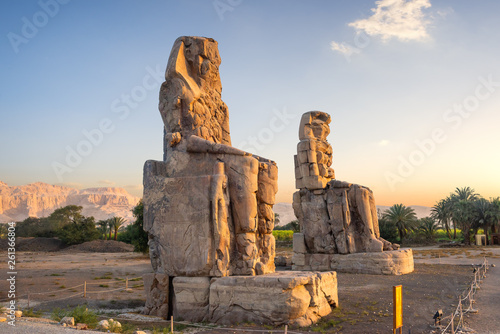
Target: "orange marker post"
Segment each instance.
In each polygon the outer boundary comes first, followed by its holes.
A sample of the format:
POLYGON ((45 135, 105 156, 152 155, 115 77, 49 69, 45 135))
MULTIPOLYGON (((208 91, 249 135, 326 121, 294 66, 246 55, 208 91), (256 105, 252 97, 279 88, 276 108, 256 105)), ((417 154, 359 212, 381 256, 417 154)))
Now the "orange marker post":
POLYGON ((399 329, 399 333, 402 334, 403 320, 402 294, 402 285, 398 285, 400 286, 393 286, 393 334, 396 334, 396 330, 399 329))

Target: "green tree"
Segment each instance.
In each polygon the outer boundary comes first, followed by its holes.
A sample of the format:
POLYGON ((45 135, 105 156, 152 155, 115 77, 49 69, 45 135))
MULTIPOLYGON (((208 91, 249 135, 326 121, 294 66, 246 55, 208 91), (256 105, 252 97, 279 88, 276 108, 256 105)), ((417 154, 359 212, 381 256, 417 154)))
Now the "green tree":
POLYGON ((70 245, 77 244, 98 239, 100 234, 98 230, 96 229, 94 217, 83 217, 83 216, 62 227, 58 234, 58 236, 65 244, 70 245))
POLYGON ((129 243, 134 245, 134 251, 138 252, 147 253, 149 252, 148 239, 148 233, 144 231, 143 224, 143 212, 144 208, 142 199, 135 208, 131 211, 136 219, 134 222, 126 227, 125 231, 118 236, 118 240, 129 243))
POLYGON ((462 235, 463 235, 465 244, 470 245, 470 234, 474 221, 477 220, 477 209, 474 203, 479 197, 472 188, 468 187, 456 188, 455 193, 452 193, 449 197, 449 205, 452 219, 454 224, 462 229, 462 235))
POLYGON ((28 217, 24 220, 16 223, 16 237, 53 237, 56 235, 56 231, 49 223, 47 218, 28 217))
POLYGON ((278 213, 274 213, 274 219, 275 225, 278 225, 280 222, 280 215, 278 213))
POLYGON ((99 231, 101 235, 100 237, 105 240, 107 240, 108 226, 108 220, 101 220, 97 222, 98 230, 99 231))
POLYGON ((53 213, 48 216, 49 223, 57 229, 62 227, 72 222, 80 220, 83 216, 82 214, 83 206, 69 205, 64 207, 56 209, 53 213))
POLYGON ((145 253, 149 252, 148 242, 149 238, 148 237, 148 233, 144 230, 143 223, 143 217, 144 207, 142 199, 141 199, 137 206, 132 210, 133 214, 136 219, 132 225, 134 232, 132 242, 134 246, 134 251, 145 253))
MULTIPOLYGON (((451 215, 450 208, 447 202, 449 200, 445 199, 442 199, 437 203, 433 206, 432 210, 431 217, 438 221, 445 229, 446 232, 449 239, 451 239, 451 233, 450 229, 451 215)), ((456 238, 456 229, 455 227, 454 237, 456 238)))
POLYGON ((110 227, 111 225, 114 231, 114 240, 117 240, 117 233, 119 229, 126 221, 126 219, 122 217, 119 217, 115 216, 110 219, 110 227))
POLYGON ((390 242, 395 243, 398 241, 398 230, 395 224, 384 217, 382 212, 378 208, 377 211, 380 236, 384 239, 390 242))
POLYGON ((275 227, 274 229, 277 230, 291 230, 294 232, 300 232, 300 225, 298 220, 294 220, 289 223, 282 226, 275 227))
POLYGON ((385 219, 389 222, 393 224, 397 227, 400 241, 402 241, 409 231, 410 231, 414 228, 417 218, 414 209, 406 206, 402 204, 395 204, 386 211, 383 215, 383 219, 385 219))
POLYGON ((418 220, 418 230, 423 233, 426 237, 430 239, 434 239, 435 235, 437 232, 439 228, 439 223, 432 217, 426 217, 418 220))

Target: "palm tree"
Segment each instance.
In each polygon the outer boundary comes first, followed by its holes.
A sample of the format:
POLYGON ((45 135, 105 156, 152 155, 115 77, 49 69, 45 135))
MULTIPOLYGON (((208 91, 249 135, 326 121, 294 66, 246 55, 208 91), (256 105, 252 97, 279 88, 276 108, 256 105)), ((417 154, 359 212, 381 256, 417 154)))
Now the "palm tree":
POLYGON ((464 237, 464 240, 467 245, 470 245, 470 230, 473 225, 473 222, 477 212, 475 208, 474 202, 478 200, 479 197, 472 188, 468 187, 462 188, 456 188, 455 193, 451 194, 449 198, 449 206, 452 218, 454 225, 458 225, 462 229, 462 233, 464 237))
POLYGON ((419 223, 418 229, 423 232, 425 236, 431 239, 433 239, 439 227, 438 223, 434 218, 430 217, 426 217, 421 219, 417 222, 419 223))
POLYGON ((500 219, 500 197, 495 197, 497 198, 490 198, 492 217, 492 221, 491 232, 493 233, 497 233, 497 226, 499 225, 500 219))
MULTIPOLYGON (((448 201, 448 197, 447 199, 443 199, 441 200, 432 207, 432 210, 431 217, 439 221, 444 228, 445 228, 448 238, 451 239, 450 224, 451 217, 451 213, 449 209, 448 201)), ((456 237, 456 226, 455 228, 455 239, 456 237)))
POLYGON ((108 218, 110 219, 107 219, 108 227, 109 237, 108 235, 108 240, 111 240, 112 236, 113 224, 112 218, 108 218))
POLYGON ((384 213, 383 218, 397 227, 399 235, 400 241, 407 235, 408 231, 411 231, 413 228, 417 219, 414 209, 406 206, 402 204, 396 204, 391 207, 384 213))
POLYGON ((476 214, 473 228, 476 234, 478 228, 483 228, 486 238, 486 243, 490 244, 489 240, 488 233, 493 226, 497 225, 500 218, 500 199, 498 198, 488 200, 481 198, 475 202, 476 214))
POLYGON ((111 226, 113 227, 114 231, 114 240, 117 240, 117 234, 118 230, 126 221, 126 219, 121 217, 115 217, 117 216, 110 218, 111 226))
POLYGON ((99 226, 99 230, 101 234, 101 238, 102 236, 104 240, 107 240, 108 225, 108 221, 106 220, 101 220, 96 224, 99 226))

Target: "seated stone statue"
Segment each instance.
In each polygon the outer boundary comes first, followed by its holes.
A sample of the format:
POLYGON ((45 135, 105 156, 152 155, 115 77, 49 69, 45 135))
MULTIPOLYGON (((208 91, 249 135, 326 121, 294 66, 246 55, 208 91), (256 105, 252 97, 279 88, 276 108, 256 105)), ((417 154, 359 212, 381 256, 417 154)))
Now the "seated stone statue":
POLYGON ((381 238, 380 237, 377 214, 373 192, 367 187, 336 180, 334 171, 330 167, 332 163, 332 148, 326 139, 330 131, 329 124, 331 120, 329 114, 319 111, 306 112, 302 117, 299 130, 299 142, 295 159, 295 166, 296 186, 299 190, 293 195, 293 207, 300 224, 306 246, 309 253, 346 254, 364 252, 379 252, 400 248, 381 238))
POLYGON ((166 80, 161 87, 159 108, 164 124, 164 161, 147 161, 144 167, 144 228, 149 234, 150 256, 155 273, 162 273, 172 276, 208 276, 257 275, 274 272, 275 241, 272 232, 274 225, 273 207, 277 190, 277 167, 275 162, 251 154, 232 147, 230 138, 228 110, 221 98, 221 83, 219 73, 220 58, 216 41, 210 38, 194 37, 180 37, 175 41, 169 60, 165 76, 166 80))

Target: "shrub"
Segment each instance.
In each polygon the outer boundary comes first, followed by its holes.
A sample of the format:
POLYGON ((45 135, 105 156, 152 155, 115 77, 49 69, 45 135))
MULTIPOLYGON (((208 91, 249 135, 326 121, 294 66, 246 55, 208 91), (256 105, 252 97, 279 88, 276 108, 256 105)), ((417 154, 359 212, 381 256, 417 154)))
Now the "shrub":
POLYGON ((394 243, 398 242, 398 230, 396 225, 390 221, 386 219, 379 219, 379 226, 380 236, 384 239, 390 242, 394 243))
POLYGON ((273 235, 277 241, 289 241, 293 240, 293 235, 294 231, 290 230, 273 230, 273 235))
POLYGON ((84 323, 88 325, 90 327, 94 327, 97 325, 98 321, 98 317, 96 313, 94 311, 88 310, 87 305, 80 305, 71 310, 67 316, 74 317, 75 321, 75 323, 84 323))
POLYGON ((40 318, 42 314, 42 312, 41 310, 37 311, 34 311, 33 308, 27 308, 22 310, 24 318, 25 317, 29 317, 40 318))
POLYGON ((134 245, 134 251, 138 252, 147 253, 149 252, 148 239, 148 234, 144 231, 143 226, 143 204, 142 199, 136 207, 132 210, 133 214, 136 219, 132 224, 127 226, 124 231, 118 235, 118 240, 134 245))
POLYGON ((274 230, 291 230, 294 232, 299 232, 300 230, 300 226, 298 220, 295 220, 283 226, 276 226, 274 230))
POLYGON ((80 244, 84 242, 90 241, 98 239, 100 234, 95 226, 95 222, 93 217, 84 217, 74 221, 64 226, 58 233, 59 238, 67 245, 80 244))

